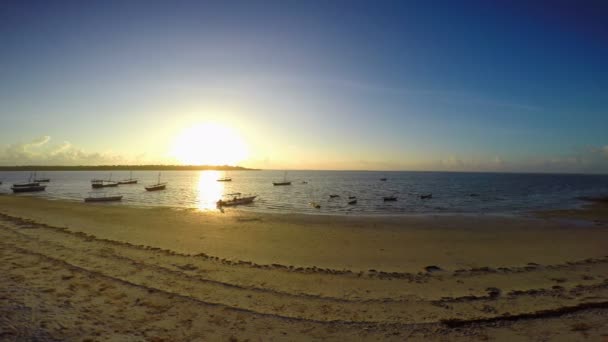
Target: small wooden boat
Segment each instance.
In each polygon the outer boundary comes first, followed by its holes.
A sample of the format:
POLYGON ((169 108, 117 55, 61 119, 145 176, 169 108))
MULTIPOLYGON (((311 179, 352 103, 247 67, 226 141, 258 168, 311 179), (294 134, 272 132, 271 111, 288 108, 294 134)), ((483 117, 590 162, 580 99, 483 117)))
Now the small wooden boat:
POLYGON ((291 185, 292 182, 286 180, 286 174, 287 172, 285 170, 284 177, 283 181, 277 182, 273 182, 273 185, 276 186, 282 186, 291 185))
POLYGON ((117 182, 119 185, 136 184, 138 183, 138 180, 133 178, 132 177, 132 171, 130 171, 130 174, 129 179, 125 179, 117 182))
POLYGON ((336 198, 341 197, 339 195, 335 194, 331 194, 330 193, 329 198, 336 198))
POLYGON ((230 177, 225 177, 217 179, 218 182, 228 182, 232 181, 232 178, 230 177))
POLYGON ((352 199, 348 201, 348 204, 351 205, 357 204, 357 199, 355 198, 356 199, 352 199))
POLYGON ((30 187, 37 186, 41 185, 37 182, 28 182, 26 183, 16 183, 11 186, 16 188, 20 187, 30 187))
POLYGON ((31 187, 40 186, 39 182, 38 182, 34 180, 35 176, 35 174, 34 173, 30 173, 28 180, 20 183, 14 183, 12 186, 12 188, 23 187, 31 187))
POLYGON ((91 180, 91 184, 92 188, 97 188, 114 187, 119 186, 117 182, 111 180, 112 174, 111 172, 108 179, 109 180, 95 179, 91 180))
POLYGON ((36 172, 34 172, 33 181, 36 182, 40 183, 45 182, 50 182, 50 178, 37 178, 36 176, 36 172))
POLYGON ((144 188, 148 191, 154 191, 165 190, 166 188, 167 183, 161 183, 160 180, 160 171, 158 175, 158 179, 157 183, 149 186, 147 186, 144 188))
POLYGON ((393 195, 391 196, 387 196, 383 197, 383 199, 385 202, 392 201, 397 201, 397 197, 393 195))
POLYGON ((387 178, 383 178, 385 177, 381 178, 380 177, 380 181, 387 181, 387 178))
POLYGON ((354 196, 348 196, 348 199, 355 199, 358 197, 354 196))
POLYGON ((117 201, 121 201, 123 197, 124 196, 120 195, 109 196, 105 194, 97 195, 91 192, 90 196, 85 198, 83 202, 106 202, 117 201))
POLYGON ((420 199, 430 199, 432 198, 432 194, 429 194, 425 195, 420 195, 420 199))
POLYGON ((216 202, 217 207, 219 208, 231 206, 235 206, 239 205, 248 204, 252 203, 257 196, 258 195, 243 196, 243 198, 241 193, 231 193, 233 194, 228 194, 225 196, 232 196, 232 198, 230 199, 223 200, 221 199, 216 202))
POLYGON ((46 186, 40 185, 20 186, 16 186, 12 185, 11 189, 14 193, 31 192, 36 192, 45 191, 46 186))

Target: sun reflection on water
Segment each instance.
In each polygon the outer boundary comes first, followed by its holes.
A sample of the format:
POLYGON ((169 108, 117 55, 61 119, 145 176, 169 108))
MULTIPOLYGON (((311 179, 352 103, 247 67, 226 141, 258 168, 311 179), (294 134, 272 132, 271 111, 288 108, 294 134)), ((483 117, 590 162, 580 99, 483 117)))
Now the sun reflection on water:
POLYGON ((220 172, 216 171, 201 171, 199 175, 197 198, 197 208, 200 210, 212 210, 216 209, 216 202, 221 198, 224 193, 224 188, 225 186, 223 182, 218 182, 217 179, 220 178, 220 172))

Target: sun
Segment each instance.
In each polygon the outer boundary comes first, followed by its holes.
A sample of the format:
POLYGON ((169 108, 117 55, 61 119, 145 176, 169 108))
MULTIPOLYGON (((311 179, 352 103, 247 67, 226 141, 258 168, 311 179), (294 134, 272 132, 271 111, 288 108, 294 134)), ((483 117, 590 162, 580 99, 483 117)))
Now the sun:
POLYGON ((171 155, 181 163, 187 165, 236 165, 246 159, 248 155, 248 151, 247 146, 241 137, 233 130, 227 127, 221 125, 210 123, 205 123, 192 126, 185 129, 175 138, 171 151, 171 155))

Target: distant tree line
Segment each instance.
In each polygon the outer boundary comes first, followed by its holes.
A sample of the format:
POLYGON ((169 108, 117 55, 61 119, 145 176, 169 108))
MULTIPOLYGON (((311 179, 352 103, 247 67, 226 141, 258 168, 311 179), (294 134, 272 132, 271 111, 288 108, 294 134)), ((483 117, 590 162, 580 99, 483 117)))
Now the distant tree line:
POLYGON ((254 169, 237 166, 221 165, 92 165, 64 166, 58 165, 54 166, 44 165, 24 165, 22 166, 0 166, 0 171, 87 171, 110 170, 142 171, 147 170, 157 171, 176 170, 207 170, 230 171, 234 170, 243 171, 254 171, 260 169, 254 169))

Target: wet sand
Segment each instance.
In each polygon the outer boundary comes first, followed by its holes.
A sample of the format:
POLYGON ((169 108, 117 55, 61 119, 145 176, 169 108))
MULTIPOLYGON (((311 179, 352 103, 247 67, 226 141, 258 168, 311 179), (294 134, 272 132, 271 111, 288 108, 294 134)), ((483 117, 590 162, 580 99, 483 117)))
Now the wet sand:
POLYGON ((598 202, 580 210, 544 212, 530 217, 465 216, 359 217, 254 214, 235 210, 220 214, 162 208, 150 209, 44 200, 25 196, 0 196, 0 340, 136 340, 165 341, 372 340, 581 340, 600 340, 608 338, 608 212, 606 203, 598 202))

